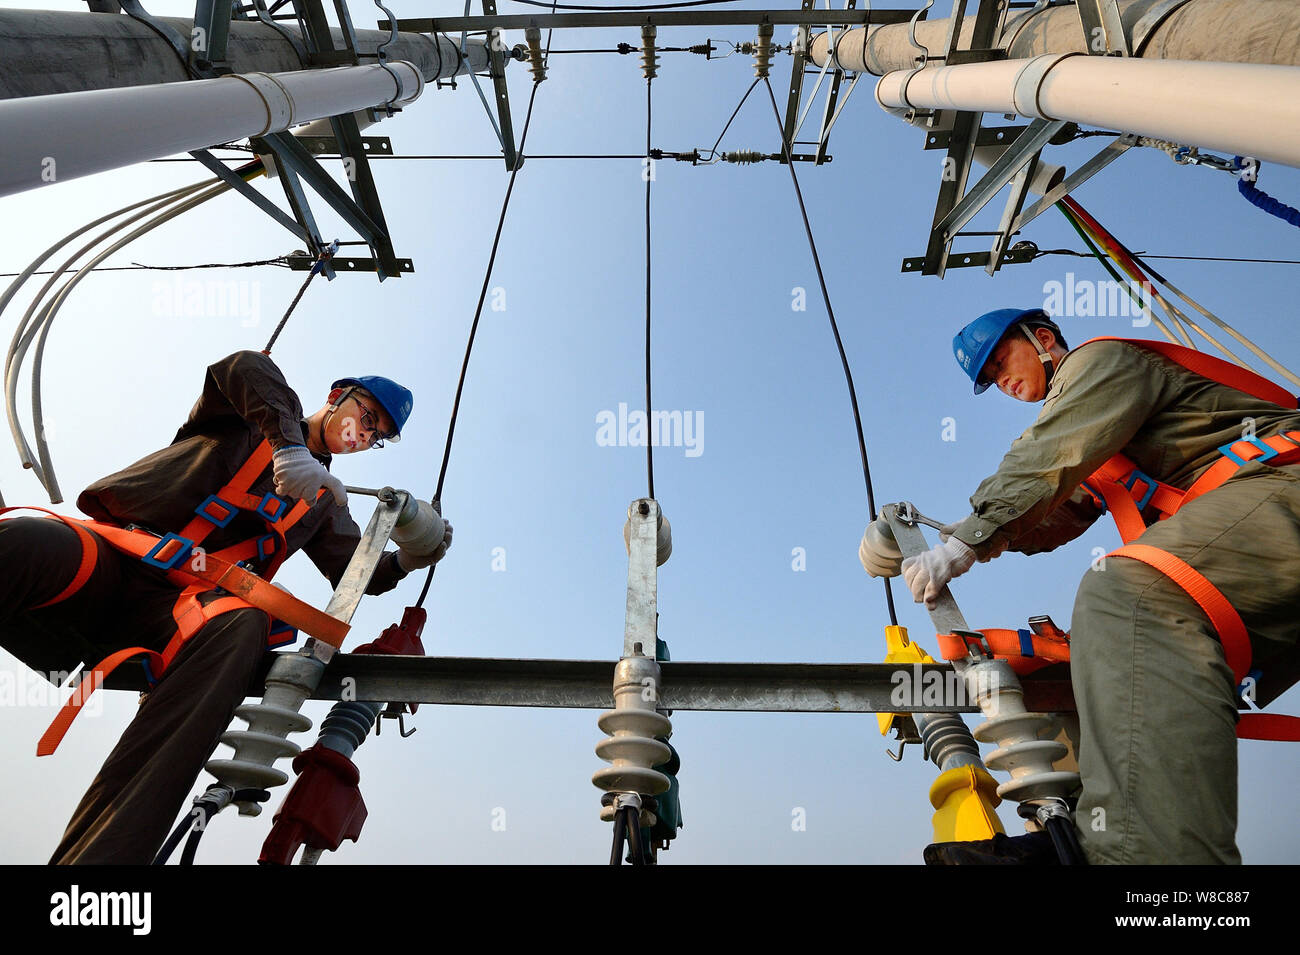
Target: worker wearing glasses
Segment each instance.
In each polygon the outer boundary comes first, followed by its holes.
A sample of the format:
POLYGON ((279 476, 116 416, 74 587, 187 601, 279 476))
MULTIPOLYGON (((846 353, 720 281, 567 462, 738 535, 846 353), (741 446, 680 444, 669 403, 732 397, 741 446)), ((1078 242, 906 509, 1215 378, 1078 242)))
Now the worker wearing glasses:
MULTIPOLYGON (((116 548, 75 519, 18 518, 0 520, 0 645, 41 675, 70 670, 132 647, 161 651, 179 630, 179 607, 201 619, 146 695, 137 712, 80 802, 51 861, 58 863, 148 863, 156 853, 237 705, 261 689, 253 683, 268 646, 269 614, 254 606, 220 610, 220 590, 199 592, 188 605, 178 580, 192 557, 186 548, 178 565, 166 571, 116 548)), ((339 584, 360 540, 342 481, 330 472, 331 458, 397 442, 413 406, 411 391, 386 378, 371 376, 335 380, 323 406, 309 416, 276 364, 267 355, 242 350, 208 367, 200 397, 169 445, 91 484, 78 498, 76 506, 93 520, 135 533, 177 536, 199 517, 213 523, 193 557, 268 538, 266 516, 241 504, 230 516, 221 492, 243 472, 248 485, 243 501, 259 500, 278 519, 284 508, 307 504, 283 530, 281 551, 248 558, 249 570, 270 575, 282 559, 302 550, 334 587, 339 584)), ((452 528, 438 517, 419 540, 406 540, 380 557, 366 590, 371 595, 392 590, 409 572, 440 560, 451 543, 452 528)))

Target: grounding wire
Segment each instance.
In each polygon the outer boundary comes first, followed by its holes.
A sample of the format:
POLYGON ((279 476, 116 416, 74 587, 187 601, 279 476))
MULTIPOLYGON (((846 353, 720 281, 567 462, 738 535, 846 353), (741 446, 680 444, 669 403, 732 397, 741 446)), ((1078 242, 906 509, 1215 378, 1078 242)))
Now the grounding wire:
POLYGON ((317 274, 321 273, 326 262, 331 258, 339 246, 336 240, 332 245, 321 251, 313 265, 309 270, 306 278, 275 328, 261 354, 269 356, 274 345, 311 283, 317 274))
MULTIPOLYGON (((762 77, 767 89, 782 144, 782 149, 790 174, 824 301, 849 391, 861 460, 871 521, 877 520, 877 514, 859 406, 848 360, 837 325, 806 208, 785 137, 780 112, 768 77, 762 77)), ((891 625, 898 626, 897 614, 893 599, 890 578, 884 577, 883 582, 891 625)))
MULTIPOLYGON (((536 95, 541 79, 534 79, 528 103, 525 120, 516 154, 516 161, 511 171, 496 228, 482 286, 467 341, 450 416, 444 450, 436 487, 431 503, 437 508, 440 503, 471 353, 485 302, 510 200, 518 172, 523 163, 526 140, 529 131, 536 95)), ((433 577, 436 564, 431 564, 415 606, 421 608, 427 596, 433 577)), ((546 52, 543 56, 543 70, 548 59, 553 30, 548 30, 546 52)))

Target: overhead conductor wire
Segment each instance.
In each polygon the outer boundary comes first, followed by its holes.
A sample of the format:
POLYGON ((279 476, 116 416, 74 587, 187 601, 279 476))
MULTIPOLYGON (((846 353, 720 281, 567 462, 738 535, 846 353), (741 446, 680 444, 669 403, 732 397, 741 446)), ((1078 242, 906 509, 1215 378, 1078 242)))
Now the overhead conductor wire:
MULTIPOLYGON (((518 171, 523 162, 525 145, 531 121, 537 91, 545 73, 540 71, 534 80, 528 103, 525 120, 516 154, 516 161, 511 171, 496 228, 484 278, 470 330, 458 380, 449 423, 443 457, 434 495, 431 502, 435 508, 439 508, 471 353, 488 291, 506 216, 518 171)), ((427 596, 433 577, 436 564, 431 564, 415 606, 421 608, 427 596)), ((543 59, 543 71, 548 60, 553 30, 548 30, 546 49, 543 59)))
MULTIPOLYGON (((650 420, 652 406, 651 395, 651 193, 652 173, 654 160, 651 155, 652 105, 651 98, 652 76, 647 76, 645 187, 645 372, 646 416, 650 420)), ((655 500, 653 468, 653 441, 646 441, 648 497, 655 500)))
MULTIPOLYGON (((859 406, 850 368, 834 314, 806 208, 785 136, 780 113, 770 81, 767 77, 762 77, 767 89, 781 140, 784 160, 789 169, 830 323, 849 391, 866 489, 870 518, 873 522, 877 518, 877 514, 859 406)), ((898 625, 897 615, 892 593, 890 578, 882 578, 891 625, 898 625)))

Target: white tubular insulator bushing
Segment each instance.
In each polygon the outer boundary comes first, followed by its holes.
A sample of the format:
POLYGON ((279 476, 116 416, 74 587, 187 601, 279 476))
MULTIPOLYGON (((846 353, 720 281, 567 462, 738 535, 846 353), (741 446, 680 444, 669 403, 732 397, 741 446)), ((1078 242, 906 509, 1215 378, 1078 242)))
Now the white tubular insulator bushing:
POLYGON ((654 659, 646 657, 626 657, 616 667, 613 689, 614 709, 602 713, 598 720, 598 727, 610 736, 596 745, 596 754, 613 765, 593 773, 592 783, 606 792, 633 792, 645 795, 655 795, 669 790, 670 779, 652 767, 669 761, 671 749, 657 738, 671 734, 671 720, 656 710, 661 669, 654 659))
POLYGON ((419 500, 415 508, 415 515, 411 518, 395 527, 390 538, 411 555, 422 557, 432 554, 442 543, 445 537, 445 521, 428 501, 419 500))
POLYGON ((383 65, 352 66, 271 74, 257 73, 191 81, 0 100, 0 130, 4 130, 4 147, 0 152, 0 196, 231 141, 285 130, 290 126, 374 107, 407 105, 420 95, 425 83, 418 69, 407 61, 393 61, 383 65))
POLYGON ((1047 714, 1028 712, 1024 706, 1022 689, 1014 673, 1005 661, 983 661, 967 667, 963 674, 969 692, 987 719, 973 730, 974 739, 999 747, 984 760, 989 769, 1008 772, 1012 779, 998 786, 997 795, 1016 803, 1065 798, 1079 786, 1080 776, 1077 772, 1055 770, 1054 763, 1067 755, 1068 747, 1052 738, 1059 728, 1055 719, 1047 714))
POLYGON ((1255 64, 1141 59, 1070 54, 1052 54, 1031 58, 886 73, 877 84, 876 100, 884 108, 956 109, 1020 115, 1073 122, 1085 126, 1136 134, 1300 167, 1300 67, 1255 64))
MULTIPOLYGON (((319 682, 325 664, 299 653, 279 656, 268 675, 265 694, 261 702, 240 705, 234 714, 248 724, 244 730, 228 730, 219 740, 235 749, 230 759, 209 759, 205 768, 221 783, 235 789, 251 788, 268 789, 288 782, 288 775, 273 766, 278 759, 297 754, 301 749, 287 738, 289 734, 310 729, 312 721, 298 711, 319 682)), ((236 802, 240 815, 255 816, 261 814, 261 804, 255 801, 236 802)))

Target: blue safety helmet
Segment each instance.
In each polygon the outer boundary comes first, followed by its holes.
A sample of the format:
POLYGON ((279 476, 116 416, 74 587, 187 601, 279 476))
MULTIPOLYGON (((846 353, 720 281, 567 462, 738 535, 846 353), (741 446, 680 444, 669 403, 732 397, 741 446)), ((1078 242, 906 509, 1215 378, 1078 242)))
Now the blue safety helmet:
POLYGON ((395 442, 400 441, 400 433, 409 417, 413 407, 413 396, 411 391, 388 378, 377 376, 364 376, 357 378, 343 378, 332 383, 331 388, 354 386, 362 388, 370 393, 394 422, 395 434, 383 436, 385 440, 395 442))
POLYGON ((1005 308, 986 313, 960 330, 953 340, 953 349, 957 362, 974 384, 974 394, 981 394, 994 383, 980 380, 982 370, 1006 332, 1020 322, 1029 327, 1048 327, 1060 338, 1060 329, 1041 308, 1028 309, 1005 308))

